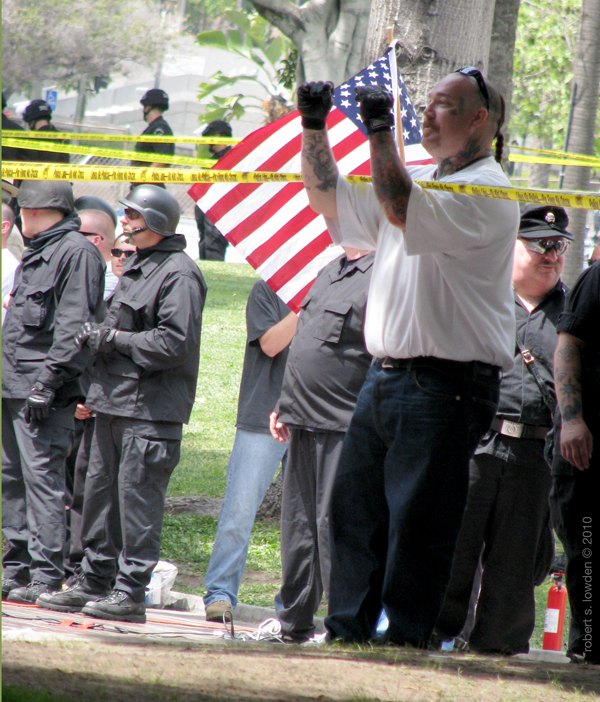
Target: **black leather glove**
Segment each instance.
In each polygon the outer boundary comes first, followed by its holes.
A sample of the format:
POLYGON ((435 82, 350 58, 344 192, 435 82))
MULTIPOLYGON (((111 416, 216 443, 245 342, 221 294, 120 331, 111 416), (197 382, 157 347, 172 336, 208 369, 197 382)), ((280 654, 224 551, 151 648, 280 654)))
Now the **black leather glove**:
POLYGON ((36 422, 40 422, 49 418, 50 409, 55 396, 55 391, 45 386, 37 380, 32 389, 31 393, 26 400, 25 416, 27 423, 36 422))
POLYGON ((95 323, 87 322, 80 329, 76 334, 75 341, 78 346, 88 346, 93 355, 110 352, 113 348, 112 342, 117 334, 117 330, 95 323))
POLYGON ((394 125, 394 117, 392 112, 393 106, 393 96, 388 90, 380 86, 369 86, 355 89, 356 95, 356 100, 360 105, 360 115, 369 136, 378 131, 390 131, 394 125))
POLYGON ((321 81, 315 82, 303 83, 297 90, 298 109, 302 117, 302 126, 306 128, 317 130, 321 130, 325 128, 326 120, 333 103, 333 83, 329 81, 325 83, 321 81))

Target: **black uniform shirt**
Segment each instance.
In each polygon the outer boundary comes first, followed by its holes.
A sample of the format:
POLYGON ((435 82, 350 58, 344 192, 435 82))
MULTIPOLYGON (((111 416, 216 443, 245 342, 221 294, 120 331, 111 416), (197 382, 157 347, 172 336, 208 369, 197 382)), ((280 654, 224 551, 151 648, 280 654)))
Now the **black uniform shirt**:
MULTIPOLYGON (((556 326, 565 301, 566 290, 563 284, 559 282, 530 313, 515 293, 516 334, 522 346, 533 354, 537 371, 555 405, 555 398, 553 372, 553 357, 557 339, 556 326)), ((515 347, 515 365, 510 372, 503 374, 497 417, 524 424, 550 428, 553 424, 550 410, 545 403, 538 385, 530 369, 526 365, 518 348, 515 347)), ((487 453, 507 459, 512 458, 523 460, 532 452, 538 457, 543 443, 538 440, 518 439, 509 437, 490 431, 482 440, 476 453, 487 453)))
MULTIPOLYGON (((159 155, 174 155, 175 151, 175 143, 170 143, 135 142, 135 151, 157 155, 155 162, 161 162, 159 155)), ((166 136, 172 136, 173 132, 169 125, 163 117, 161 116, 152 121, 143 132, 142 135, 166 136)), ((132 161, 131 165, 135 167, 141 167, 148 166, 150 162, 140 161, 132 161)))
POLYGON ((82 223, 76 215, 70 215, 53 227, 37 235, 24 252, 21 264, 17 269, 12 295, 2 331, 2 389, 4 398, 26 399, 37 380, 56 391, 56 404, 85 396, 80 384, 80 377, 89 361, 89 350, 78 348, 74 342, 76 333, 84 322, 97 320, 102 315, 105 263, 98 249, 77 231, 82 223))
MULTIPOLYGON (((557 330, 571 335, 585 342, 582 353, 582 368, 583 372, 582 385, 583 415, 584 419, 594 438, 594 449, 590 463, 590 468, 600 466, 600 451, 597 446, 600 441, 600 263, 596 262, 582 273, 567 297, 564 310, 559 319, 557 330)), ((563 460, 555 462, 553 466, 553 473, 570 473, 575 469, 563 460)), ((554 441, 557 449, 558 442, 554 441)))
MULTIPOLYGON (((70 161, 69 153, 62 153, 39 150, 29 150, 28 161, 31 162, 56 163, 64 163, 68 164, 70 161)), ((47 132, 56 133, 59 131, 51 124, 39 127, 38 132, 47 132)), ((49 137, 44 137, 45 140, 54 142, 58 144, 66 144, 68 141, 57 139, 53 139, 49 137)))
POLYGON ((312 429, 320 431, 346 431, 352 415, 358 394, 364 382, 372 359, 365 346, 363 327, 374 254, 370 253, 354 261, 346 262, 345 255, 333 261, 322 270, 303 302, 296 333, 290 347, 278 410, 280 420, 288 426, 312 429))
POLYGON ((140 251, 125 261, 121 278, 113 296, 104 325, 120 331, 114 342, 116 349, 96 356, 92 372, 93 378, 86 402, 90 409, 107 414, 159 422, 184 423, 188 421, 194 403, 198 372, 202 313, 206 294, 206 283, 197 265, 183 250, 186 245, 185 237, 177 235, 164 238, 154 246, 140 251))
POLYGON ((262 351, 259 338, 288 315, 291 310, 271 289, 262 279, 254 284, 249 296, 246 309, 247 338, 242 376, 240 387, 236 427, 249 431, 261 433, 269 433, 269 416, 275 407, 280 394, 289 346, 274 357, 270 357, 262 351))
MULTIPOLYGON (((11 161, 15 162, 30 161, 29 152, 27 149, 22 149, 14 147, 5 146, 3 142, 1 151, 2 155, 2 161, 11 161)), ((22 126, 10 119, 2 112, 2 131, 7 130, 18 130, 23 132, 23 139, 27 136, 24 131, 22 126)))

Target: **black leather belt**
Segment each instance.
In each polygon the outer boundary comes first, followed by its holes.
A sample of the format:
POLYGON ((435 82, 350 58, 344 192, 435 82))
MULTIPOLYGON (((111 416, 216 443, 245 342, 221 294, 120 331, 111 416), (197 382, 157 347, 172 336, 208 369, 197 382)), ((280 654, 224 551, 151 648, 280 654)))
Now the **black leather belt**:
POLYGON ((516 438, 528 439, 545 440, 547 434, 551 429, 551 427, 536 426, 524 424, 497 417, 492 421, 492 430, 509 437, 516 438))
POLYGON ((500 367, 478 361, 473 361, 465 362, 439 358, 435 357, 419 357, 404 359, 399 359, 388 357, 380 358, 381 367, 385 369, 391 369, 425 367, 434 367, 451 373, 461 369, 472 369, 474 373, 494 378, 498 378, 500 374, 500 367))

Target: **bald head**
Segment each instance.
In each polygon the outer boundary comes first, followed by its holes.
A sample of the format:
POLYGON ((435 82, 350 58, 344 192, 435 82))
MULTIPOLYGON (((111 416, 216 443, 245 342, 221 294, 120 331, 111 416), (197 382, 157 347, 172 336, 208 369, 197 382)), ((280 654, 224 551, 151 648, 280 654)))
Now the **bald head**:
POLYGON ((475 77, 456 72, 442 79, 432 90, 429 95, 429 102, 424 113, 422 145, 438 162, 438 175, 448 175, 483 157, 491 155, 491 145, 498 131, 502 116, 502 101, 496 89, 481 78, 482 86, 475 77))
POLYGON ((100 210, 81 210, 77 213, 82 222, 81 233, 87 236, 92 243, 97 246, 102 254, 105 261, 109 262, 111 257, 110 251, 114 244, 115 238, 115 227, 113 222, 109 215, 105 212, 100 210))

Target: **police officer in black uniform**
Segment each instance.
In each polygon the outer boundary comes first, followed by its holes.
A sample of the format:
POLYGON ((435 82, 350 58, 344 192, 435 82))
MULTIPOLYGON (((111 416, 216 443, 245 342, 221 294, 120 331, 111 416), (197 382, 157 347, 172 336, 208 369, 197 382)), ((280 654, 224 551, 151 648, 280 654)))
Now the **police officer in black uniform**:
MULTIPOLYGON (((195 216, 199 233, 199 259, 224 261, 228 242, 217 228, 199 207, 195 207, 195 216)), ((232 137, 231 125, 223 120, 214 120, 207 125, 202 133, 202 137, 217 136, 232 137)), ((229 152, 232 147, 226 144, 210 144, 208 148, 213 158, 220 159, 229 152)))
POLYGON ((80 579, 70 590, 40 597, 37 605, 61 611, 78 611, 107 620, 145 622, 145 591, 159 557, 165 497, 169 478, 179 460, 183 423, 187 423, 193 406, 198 374, 202 312, 207 288, 198 266, 184 253, 185 237, 175 234, 181 208, 173 196, 154 185, 142 184, 121 201, 125 208, 123 228, 137 247, 137 253, 125 261, 121 279, 103 325, 85 324, 77 334, 77 343, 90 347, 95 357, 92 382, 85 405, 97 413, 85 488, 82 533, 85 551, 80 579))
POLYGON ((61 586, 63 578, 63 548, 65 533, 65 460, 70 450, 73 438, 75 404, 83 395, 79 380, 90 358, 89 350, 76 347, 72 341, 83 320, 93 320, 102 314, 105 264, 99 250, 78 232, 81 223, 75 212, 72 188, 68 182, 24 181, 17 196, 21 208, 24 236, 31 242, 16 273, 13 291, 3 328, 2 345, 2 525, 9 547, 3 558, 2 598, 32 604, 42 592, 50 592, 61 586))
MULTIPOLYGON (((14 147, 5 146, 3 142, 1 151, 2 155, 2 161, 20 162, 29 160, 29 155, 27 150, 14 147)), ((9 130, 16 130, 24 132, 23 127, 16 122, 10 119, 4 112, 7 106, 7 102, 4 93, 2 93, 2 131, 9 130)), ((27 135, 23 134, 24 138, 27 135)))
MULTIPOLYGON (((169 98, 167 93, 161 89, 154 88, 147 91, 139 102, 143 105, 144 119, 148 124, 147 128, 143 131, 142 136, 148 135, 159 136, 173 136, 173 131, 167 122, 163 117, 163 113, 169 109, 169 98)), ((157 154, 157 159, 151 163, 144 161, 132 161, 131 165, 135 167, 149 167, 154 168, 166 166, 160 160, 159 155, 173 156, 175 151, 175 143, 136 142, 135 150, 142 153, 157 154)), ((156 184, 163 189, 164 184, 156 184)), ((136 188, 136 183, 131 186, 136 188)))
MULTIPOLYGON (((23 114, 23 118, 32 131, 48 132, 57 133, 58 131, 51 122, 52 116, 52 109, 46 101, 41 99, 37 99, 30 102, 27 106, 23 114)), ((64 163, 69 164, 69 154, 39 150, 29 150, 28 161, 33 162, 64 163)), ((52 141, 59 144, 64 144, 69 142, 48 137, 46 141, 52 141)))

